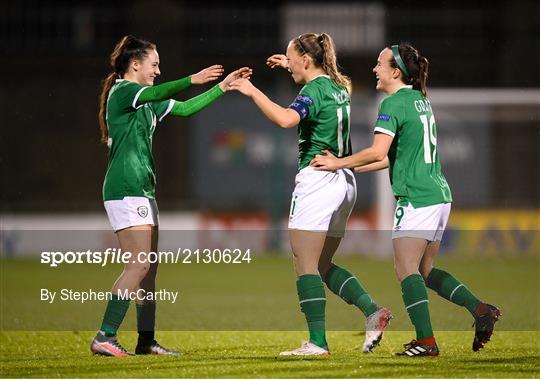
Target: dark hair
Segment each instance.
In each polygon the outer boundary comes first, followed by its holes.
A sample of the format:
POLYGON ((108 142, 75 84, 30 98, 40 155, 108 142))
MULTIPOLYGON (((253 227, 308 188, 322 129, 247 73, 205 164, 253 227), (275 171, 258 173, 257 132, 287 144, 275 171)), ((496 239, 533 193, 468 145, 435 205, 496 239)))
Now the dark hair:
POLYGON ((316 67, 320 67, 338 84, 349 89, 351 80, 340 72, 338 66, 335 46, 330 35, 326 33, 323 33, 319 35, 314 33, 305 33, 291 41, 296 49, 301 54, 307 54, 312 58, 316 67))
MULTIPOLYGON (((408 77, 400 68, 401 74, 401 78, 404 83, 412 85, 414 89, 421 91, 424 97, 427 97, 427 84, 429 63, 427 59, 419 54, 418 50, 411 45, 410 43, 403 42, 399 44, 399 54, 409 73, 408 77)), ((390 61, 390 65, 394 68, 399 68, 397 62, 393 56, 390 61)))
POLYGON ((116 45, 110 57, 110 62, 112 70, 102 82, 102 87, 99 99, 99 114, 98 116, 101 135, 101 142, 107 144, 108 140, 108 130, 106 122, 106 109, 109 92, 116 79, 121 79, 128 69, 131 61, 135 59, 140 60, 148 56, 148 50, 156 49, 156 45, 150 42, 129 35, 123 37, 116 45))

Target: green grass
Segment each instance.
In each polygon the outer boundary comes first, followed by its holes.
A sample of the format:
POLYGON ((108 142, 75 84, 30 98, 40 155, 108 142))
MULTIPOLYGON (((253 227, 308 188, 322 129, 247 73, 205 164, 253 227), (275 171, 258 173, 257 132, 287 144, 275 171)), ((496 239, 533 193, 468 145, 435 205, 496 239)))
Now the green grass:
MULTIPOLYGON (((128 377, 143 378, 179 378, 372 378, 396 377, 407 378, 439 378, 448 377, 471 378, 536 378, 540 376, 538 343, 540 336, 539 332, 500 332, 495 334, 492 341, 482 351, 475 353, 470 349, 472 332, 442 332, 438 334, 441 356, 434 358, 399 358, 392 355, 403 343, 412 337, 410 332, 389 332, 377 350, 372 354, 362 354, 359 348, 363 337, 359 333, 345 332, 329 332, 332 354, 326 358, 297 359, 275 357, 279 351, 296 347, 304 336, 303 332, 198 332, 160 332, 159 337, 161 342, 171 347, 182 349, 185 354, 179 357, 155 357, 144 356, 124 358, 97 357, 90 355, 88 348, 93 332, 76 333, 70 332, 10 332, 1 334, 2 344, 0 350, 2 364, 0 377, 13 377, 124 378, 128 377)), ((120 336, 126 347, 132 348, 135 343, 136 333, 125 332, 120 336)))
MULTIPOLYGON (((327 323, 332 354, 329 358, 305 360, 275 358, 278 352, 297 347, 306 336, 303 317, 298 308, 294 275, 289 257, 255 257, 251 264, 229 265, 161 265, 158 276, 158 288, 180 290, 180 300, 177 304, 159 303, 157 319, 158 337, 162 344, 185 351, 182 357, 144 357, 114 358, 92 357, 89 352, 89 343, 101 321, 106 302, 90 302, 83 305, 72 302, 56 302, 52 305, 39 301, 39 290, 44 287, 55 290, 63 288, 108 290, 122 268, 118 266, 73 265, 50 269, 34 260, 0 260, 0 367, 0 377, 221 377, 257 378, 262 377, 316 378, 373 377, 473 377, 491 378, 540 377, 539 361, 540 349, 540 269, 538 257, 488 258, 441 258, 437 265, 453 273, 481 298, 500 307, 503 315, 492 341, 479 353, 472 352, 472 319, 466 311, 429 292, 432 321, 441 350, 439 358, 398 358, 391 355, 414 336, 401 299, 400 287, 394 276, 391 262, 357 257, 338 258, 337 262, 356 274, 377 302, 391 308, 395 317, 381 347, 372 355, 360 354, 364 315, 328 292, 327 323)), ((120 341, 132 350, 135 343, 135 313, 132 306, 120 330, 120 341)))

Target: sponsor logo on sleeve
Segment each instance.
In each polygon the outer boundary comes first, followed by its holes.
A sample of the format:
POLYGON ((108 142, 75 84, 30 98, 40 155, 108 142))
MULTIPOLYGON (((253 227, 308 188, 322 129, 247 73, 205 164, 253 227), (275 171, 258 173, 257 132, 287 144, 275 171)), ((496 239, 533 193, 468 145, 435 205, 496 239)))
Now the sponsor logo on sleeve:
POLYGON ((312 105, 314 103, 313 99, 308 96, 304 96, 300 95, 295 99, 295 102, 300 102, 304 103, 308 105, 312 105))
POLYGON ((391 116, 387 114, 378 114, 377 119, 377 121, 389 121, 391 116))

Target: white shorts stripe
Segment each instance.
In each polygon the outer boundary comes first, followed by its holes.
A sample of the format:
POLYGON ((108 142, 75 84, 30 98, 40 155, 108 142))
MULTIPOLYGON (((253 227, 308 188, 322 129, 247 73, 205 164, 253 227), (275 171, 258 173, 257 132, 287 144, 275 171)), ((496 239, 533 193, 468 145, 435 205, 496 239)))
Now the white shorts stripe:
POLYGON ((350 277, 344 281, 340 288, 338 292, 338 296, 341 296, 341 292, 346 283, 350 280, 355 278, 356 277, 352 276, 350 277))
POLYGON ((312 298, 310 299, 306 299, 299 302, 301 304, 306 302, 319 301, 323 300, 326 301, 326 298, 312 298))
POLYGON ((461 287, 462 285, 463 287, 463 284, 459 284, 451 293, 449 297, 449 300, 452 301, 452 298, 457 289, 461 287))
POLYGON ((426 303, 428 302, 427 298, 426 300, 422 300, 414 303, 406 307, 406 309, 408 309, 422 303, 426 303))

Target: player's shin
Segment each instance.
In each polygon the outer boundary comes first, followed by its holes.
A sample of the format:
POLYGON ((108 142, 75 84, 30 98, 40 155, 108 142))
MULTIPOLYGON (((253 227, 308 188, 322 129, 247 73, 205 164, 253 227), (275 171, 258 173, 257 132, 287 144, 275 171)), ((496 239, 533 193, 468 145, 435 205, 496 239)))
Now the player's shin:
POLYGON ((475 311, 481 303, 479 299, 462 283, 451 274, 441 269, 433 268, 426 279, 426 285, 442 297, 457 305, 465 307, 474 317, 475 311))
POLYGON ((297 283, 297 288, 301 310, 305 315, 309 330, 310 338, 310 342, 318 346, 323 348, 327 346, 326 338, 325 317, 325 313, 326 299, 323 284, 320 276, 312 274, 298 276, 297 283))

